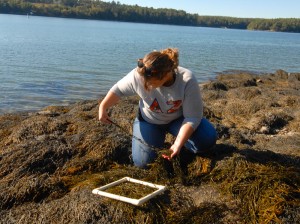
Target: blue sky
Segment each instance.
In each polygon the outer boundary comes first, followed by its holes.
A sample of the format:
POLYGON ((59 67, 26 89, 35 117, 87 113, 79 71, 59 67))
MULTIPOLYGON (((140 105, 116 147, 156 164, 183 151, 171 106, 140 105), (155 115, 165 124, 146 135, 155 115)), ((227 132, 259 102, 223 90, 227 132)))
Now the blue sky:
POLYGON ((197 13, 200 15, 225 16, 237 17, 244 18, 300 18, 300 0, 138 0, 115 0, 115 2, 120 2, 121 4, 136 5, 157 8, 165 8, 180 9, 185 11, 189 13, 197 13))

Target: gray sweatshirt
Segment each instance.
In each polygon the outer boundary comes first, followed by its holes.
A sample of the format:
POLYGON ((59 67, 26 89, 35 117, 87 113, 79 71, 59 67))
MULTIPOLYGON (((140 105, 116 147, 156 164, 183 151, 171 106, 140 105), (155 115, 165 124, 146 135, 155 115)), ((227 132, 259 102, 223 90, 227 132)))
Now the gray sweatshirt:
POLYGON ((136 94, 140 96, 139 106, 143 119, 149 123, 158 124, 167 124, 183 115, 184 119, 183 124, 188 123, 195 129, 198 127, 203 115, 203 104, 201 96, 199 84, 190 70, 179 66, 176 75, 176 80, 171 86, 165 87, 164 86, 147 91, 144 87, 143 77, 137 72, 136 68, 129 73, 115 84, 110 91, 111 91, 120 97, 134 95, 136 94))

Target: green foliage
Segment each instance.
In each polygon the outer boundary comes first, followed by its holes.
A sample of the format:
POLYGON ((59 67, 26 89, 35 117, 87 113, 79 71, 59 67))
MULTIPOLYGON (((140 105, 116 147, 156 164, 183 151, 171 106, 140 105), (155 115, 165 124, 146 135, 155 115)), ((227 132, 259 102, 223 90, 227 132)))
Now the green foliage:
POLYGON ((141 7, 137 5, 125 5, 115 1, 109 2, 105 2, 98 0, 2 0, 0 3, 0 13, 21 14, 33 13, 34 15, 47 16, 92 19, 117 21, 136 22, 147 23, 194 26, 240 29, 261 30, 288 32, 300 32, 300 19, 295 18, 285 19, 261 19, 239 18, 215 16, 200 16, 197 14, 189 14, 182 10, 177 10, 166 8, 155 9, 151 7, 141 7))
POLYGON ((247 29, 254 30, 267 30, 271 31, 290 32, 300 32, 300 19, 292 18, 289 18, 285 19, 255 19, 250 22, 247 27, 247 29))

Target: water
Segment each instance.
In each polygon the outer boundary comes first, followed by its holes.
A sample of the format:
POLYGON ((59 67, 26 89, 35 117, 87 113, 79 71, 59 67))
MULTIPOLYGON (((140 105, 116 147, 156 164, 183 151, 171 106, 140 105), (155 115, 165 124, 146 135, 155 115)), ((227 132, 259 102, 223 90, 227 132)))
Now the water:
POLYGON ((76 101, 88 99, 97 99, 103 96, 115 82, 125 75, 136 66, 136 61, 150 51, 170 47, 177 47, 180 52, 180 64, 192 70, 200 82, 204 82, 215 77, 216 73, 228 70, 242 70, 262 72, 274 72, 278 69, 283 69, 289 72, 300 72, 300 34, 207 28, 115 22, 41 17, 12 15, 0 15, 0 113, 33 110, 38 110, 45 106, 52 105, 65 105, 76 101))

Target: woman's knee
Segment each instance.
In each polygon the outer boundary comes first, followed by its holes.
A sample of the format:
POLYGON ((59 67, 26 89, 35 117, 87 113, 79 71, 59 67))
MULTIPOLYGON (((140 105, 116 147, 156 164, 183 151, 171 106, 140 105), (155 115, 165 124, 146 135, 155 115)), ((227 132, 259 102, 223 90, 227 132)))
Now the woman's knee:
POLYGON ((155 159, 157 156, 156 152, 150 148, 143 145, 137 144, 133 144, 132 153, 132 157, 134 165, 141 168, 146 168, 148 164, 152 163, 155 159))
POLYGON ((217 140, 217 134, 216 130, 212 124, 207 120, 204 118, 203 118, 200 124, 192 136, 190 140, 189 138, 189 146, 192 147, 192 151, 196 153, 198 152, 205 151, 209 149, 215 145, 217 140))
POLYGON ((141 167, 143 168, 147 167, 148 164, 153 162, 157 156, 156 153, 151 147, 156 147, 158 148, 162 146, 164 142, 165 134, 165 133, 158 125, 154 125, 149 123, 145 121, 140 121, 136 119, 133 126, 133 136, 134 136, 132 140, 132 158, 135 166, 141 167))
POLYGON ((214 126, 210 123, 210 127, 208 128, 207 129, 207 140, 210 146, 211 147, 216 144, 217 138, 217 132, 214 126))

